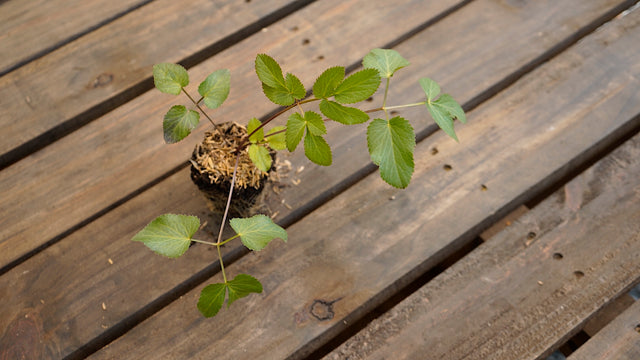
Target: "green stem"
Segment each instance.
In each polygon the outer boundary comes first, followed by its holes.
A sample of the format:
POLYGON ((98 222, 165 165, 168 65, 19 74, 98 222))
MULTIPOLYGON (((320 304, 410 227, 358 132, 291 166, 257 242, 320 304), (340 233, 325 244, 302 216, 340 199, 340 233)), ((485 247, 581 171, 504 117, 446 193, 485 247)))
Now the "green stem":
POLYGON ((195 242, 209 245, 213 246, 217 246, 217 243, 210 242, 196 239, 191 239, 191 241, 195 242))
POLYGON ((199 106, 200 100, 201 102, 203 98, 202 98, 196 102, 188 93, 184 88, 181 88, 184 93, 190 100, 200 111, 211 123, 214 127, 215 128, 217 128, 217 126, 200 105, 199 106))
POLYGON ((386 118, 387 118, 388 121, 388 115, 386 105, 387 98, 389 87, 390 82, 390 78, 388 77, 387 76, 386 81, 385 90, 384 95, 382 109, 384 110, 386 118))
POLYGON ((417 106, 424 105, 428 102, 424 101, 422 102, 414 103, 401 105, 391 106, 384 107, 384 109, 388 110, 402 108, 412 107, 417 106))
POLYGON ((264 135, 264 138, 286 132, 286 128, 284 129, 270 133, 264 135))
MULTIPOLYGON (((232 240, 236 239, 237 238, 241 236, 238 234, 235 235, 223 241, 219 244, 221 246, 232 240)), ((213 244, 216 245, 218 244, 213 244)))
MULTIPOLYGON (((221 270, 224 282, 226 284, 228 283, 226 275, 224 266, 223 261, 221 250, 221 246, 220 245, 216 245, 219 258, 220 266, 221 266, 221 270)), ((223 227, 222 225, 221 227, 223 227)))

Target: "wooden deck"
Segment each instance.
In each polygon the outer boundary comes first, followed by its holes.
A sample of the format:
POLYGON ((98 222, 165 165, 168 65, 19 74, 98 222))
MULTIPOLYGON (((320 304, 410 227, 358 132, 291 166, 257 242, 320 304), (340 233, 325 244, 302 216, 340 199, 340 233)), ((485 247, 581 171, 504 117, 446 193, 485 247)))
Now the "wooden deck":
POLYGON ((571 359, 640 359, 640 305, 627 294, 640 280, 640 10, 637 0, 466 0, 364 1, 223 0, 33 1, 0 0, 0 175, 0 359, 544 359, 555 351, 571 359), (364 126, 340 127, 329 124, 327 139, 334 151, 332 167, 313 166, 301 151, 281 156, 293 165, 266 201, 277 222, 288 229, 289 243, 275 242, 259 253, 249 253, 234 242, 224 248, 229 273, 247 272, 262 281, 264 292, 241 300, 207 320, 195 308, 201 288, 221 278, 215 253, 203 245, 194 245, 183 257, 173 260, 156 255, 130 238, 156 216, 167 212, 193 214, 208 222, 196 237, 212 239, 221 219, 208 213, 204 200, 190 180, 186 160, 208 127, 205 121, 185 142, 165 146, 161 130, 161 117, 175 99, 152 88, 151 66, 161 62, 179 62, 189 69, 191 79, 202 79, 213 70, 229 68, 233 77, 230 97, 214 116, 219 122, 263 117, 277 110, 262 94, 253 67, 256 53, 268 53, 308 85, 327 67, 339 64, 356 71, 363 55, 375 47, 394 48, 412 63, 393 78, 388 104, 422 101, 417 79, 429 75, 466 108, 469 123, 456 125, 460 144, 438 131, 424 109, 401 110, 417 131, 416 168, 410 187, 397 191, 381 180, 367 153, 364 126))

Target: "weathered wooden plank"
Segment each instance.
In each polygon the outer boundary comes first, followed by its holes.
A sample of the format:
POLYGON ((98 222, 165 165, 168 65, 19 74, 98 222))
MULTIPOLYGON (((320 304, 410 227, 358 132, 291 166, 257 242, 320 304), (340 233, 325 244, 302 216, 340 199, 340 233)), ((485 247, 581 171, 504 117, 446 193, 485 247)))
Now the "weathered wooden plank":
MULTIPOLYGON (((229 267, 230 274, 244 272, 256 275, 264 285, 264 294, 247 299, 242 305, 225 309, 213 319, 203 319, 194 307, 201 285, 94 355, 93 359, 108 359, 121 354, 162 358, 252 358, 256 357, 299 358, 309 353, 392 294, 396 289, 413 280, 465 242, 475 237, 485 224, 514 209, 544 185, 557 179, 620 133, 640 126, 639 81, 640 66, 629 60, 635 58, 640 50, 633 45, 640 31, 640 11, 609 25, 530 74, 471 113, 472 124, 458 130, 463 142, 457 145, 440 133, 418 145, 413 183, 404 191, 389 188, 375 175, 369 176, 289 228, 289 243, 272 243, 267 250, 243 258, 229 267), (440 150, 436 156, 429 155, 434 145, 440 150), (443 171, 444 163, 450 165, 453 170, 443 171)), ((640 270, 636 261, 639 249, 630 249, 619 256, 627 266, 618 270, 632 274, 640 270)), ((637 216, 637 193, 631 192, 619 205, 635 204, 637 216)), ((624 233, 636 235, 640 224, 625 224, 624 233)), ((596 276, 587 266, 568 271, 582 270, 586 280, 596 276)), ((532 281, 538 287, 537 276, 522 282, 521 287, 532 281)), ((561 248, 568 264, 572 253, 561 248)), ((600 224, 600 231, 611 230, 610 226, 600 224)), ((526 258, 518 260, 533 267, 526 258)), ((210 281, 221 281, 217 276, 210 281)))
MULTIPOLYGON (((16 259, 93 214, 105 208, 124 195, 132 192, 184 163, 207 127, 202 125, 197 132, 185 141, 171 146, 164 145, 161 133, 161 118, 168 108, 179 99, 155 91, 150 91, 37 153, 3 170, 0 174, 0 188, 11 189, 4 200, 0 215, 0 267, 16 259), (43 192, 40 187, 55 188, 55 192, 43 192)), ((396 3, 391 13, 380 12, 378 3, 360 0, 346 1, 326 1, 315 3, 269 29, 256 35, 193 69, 192 79, 204 79, 208 73, 223 67, 231 69, 233 89, 229 98, 217 114, 220 119, 243 121, 254 116, 261 116, 274 109, 262 93, 253 69, 255 56, 258 51, 268 51, 282 60, 285 67, 295 72, 308 83, 316 75, 308 61, 317 57, 318 46, 322 46, 326 61, 353 63, 364 56, 371 47, 382 46, 427 20, 424 16, 428 8, 435 10, 434 16, 460 0, 436 1, 422 1, 408 0, 396 3), (398 16, 405 12, 413 15, 406 18, 402 25, 387 23, 387 16, 398 16), (355 45, 352 40, 361 30, 366 37, 355 45), (364 24, 355 20, 367 16, 370 21, 364 24), (339 30, 331 25, 337 23, 344 24, 339 30), (304 38, 311 39, 309 44, 302 45, 304 38), (293 42, 300 45, 292 52, 293 42)), ((198 80, 190 85, 191 93, 196 93, 198 80)), ((160 57, 147 62, 159 61, 160 57)))
MULTIPOLYGON (((7 195, 0 219, 0 264, 5 265, 105 208, 116 199, 135 190, 182 163, 206 127, 202 127, 185 142, 170 146, 163 145, 158 125, 162 112, 176 100, 155 92, 150 92, 108 114, 60 141, 0 172, 0 187, 12 189, 7 195), (42 186, 57 189, 52 193, 36 192, 42 186)), ((488 1, 473 2, 470 10, 462 9, 456 16, 477 21, 470 32, 461 31, 457 19, 446 19, 421 34, 415 48, 424 48, 425 39, 433 39, 429 50, 418 57, 411 46, 400 46, 399 50, 414 54, 408 57, 413 63, 411 83, 415 84, 415 75, 444 74, 438 80, 458 99, 465 102, 504 80, 505 73, 514 73, 546 51, 575 36, 576 29, 587 25, 626 2, 604 0, 597 2, 537 2, 514 8, 488 1), (471 53, 496 55, 482 62, 482 71, 478 70, 480 56, 470 60, 471 53), (467 52, 453 51, 453 44, 459 44, 467 52), (520 43, 511 41, 511 35, 524 39, 520 43), (571 23, 572 27, 556 26, 571 23), (555 11, 547 11, 553 4, 555 11)), ((392 13, 379 13, 375 2, 342 2, 338 5, 324 0, 284 20, 209 61, 193 69, 193 78, 202 78, 213 69, 224 67, 232 69, 233 89, 230 98, 221 110, 220 118, 246 119, 272 109, 256 88, 256 80, 252 70, 256 48, 282 59, 286 69, 300 75, 308 84, 320 70, 312 71, 308 61, 322 55, 326 65, 357 62, 371 47, 381 46, 424 21, 426 9, 444 10, 453 3, 416 1, 395 4, 392 13), (413 15, 399 24, 385 22, 390 18, 401 18, 403 13, 413 15), (291 52, 291 44, 309 38, 311 42, 291 52), (370 21, 363 24, 354 20, 371 13, 370 21), (339 22, 342 33, 332 27, 339 22), (329 29, 320 37, 318 29, 329 29), (354 43, 351 39, 356 37, 362 40, 354 43)), ((364 127, 352 127, 352 132, 345 134, 335 127, 330 127, 330 141, 337 155, 350 149, 349 156, 337 157, 332 168, 307 167, 304 176, 313 192, 291 192, 286 200, 295 208, 347 181, 369 162, 363 137, 364 127)), ((406 93, 419 99, 419 88, 404 83, 400 72, 392 90, 395 102, 406 93)), ((408 111, 401 113, 409 118, 426 119, 424 109, 416 113, 408 111)), ((426 123, 417 123, 417 130, 424 129, 426 123)))
POLYGON ((579 360, 583 359, 598 360, 616 359, 617 360, 632 360, 640 358, 640 301, 636 301, 633 305, 600 331, 592 338, 575 352, 568 357, 568 360, 579 360))
MULTIPOLYGON (((414 359, 429 353, 429 358, 466 359, 541 359, 576 333, 593 314, 615 297, 625 294, 629 287, 640 280, 640 265, 637 261, 640 251, 640 191, 640 134, 589 169, 496 236, 372 323, 329 355, 325 359, 414 359)), ((592 356, 577 356, 576 359, 592 359, 592 356)))
POLYGON ((220 50, 250 33, 259 30, 273 13, 278 13, 280 8, 290 6, 294 8, 306 3, 305 1, 277 0, 248 2, 244 1, 222 0, 215 1, 197 0, 186 5, 182 2, 166 0, 157 0, 128 14, 29 64, 0 78, 0 124, 4 130, 5 137, 0 144, 0 167, 43 146, 77 127, 152 86, 149 80, 153 64, 163 62, 177 62, 213 46, 211 51, 220 50))
POLYGON ((0 68, 0 76, 20 66, 26 62, 86 33, 106 22, 114 19, 137 7, 149 2, 149 0, 135 0, 115 1, 103 0, 95 1, 73 0, 33 0, 29 1, 9 0, 0 3, 0 68))

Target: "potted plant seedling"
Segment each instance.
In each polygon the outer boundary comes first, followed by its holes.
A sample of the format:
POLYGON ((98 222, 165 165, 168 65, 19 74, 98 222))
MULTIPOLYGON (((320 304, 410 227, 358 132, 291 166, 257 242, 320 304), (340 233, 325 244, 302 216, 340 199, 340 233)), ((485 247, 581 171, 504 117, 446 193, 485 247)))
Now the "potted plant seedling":
POLYGON ((281 111, 262 121, 256 118, 249 119, 246 127, 234 123, 216 124, 203 109, 203 105, 210 109, 218 108, 227 98, 230 88, 230 74, 228 70, 218 70, 209 75, 197 88, 201 98, 197 100, 184 90, 189 82, 188 72, 180 65, 165 63, 155 65, 153 71, 155 85, 158 90, 175 95, 184 93, 194 106, 192 110, 183 105, 172 106, 163 118, 164 140, 170 144, 184 139, 198 125, 201 114, 211 122, 212 128, 195 148, 191 160, 191 178, 206 196, 212 209, 222 213, 222 223, 216 243, 192 238, 201 225, 196 216, 169 214, 159 216, 133 237, 132 241, 140 241, 156 253, 169 257, 178 257, 185 253, 193 241, 217 247, 223 282, 203 287, 197 307, 206 318, 216 315, 226 300, 228 306, 238 299, 253 293, 262 293, 262 286, 258 280, 248 274, 238 274, 232 279, 228 278, 224 267, 221 246, 237 238, 250 250, 259 251, 275 238, 287 241, 287 232, 264 214, 253 215, 255 202, 273 166, 275 153, 286 149, 292 153, 302 144, 306 158, 319 165, 328 166, 332 164, 332 154, 330 146, 323 136, 327 134, 325 121, 334 121, 347 125, 368 123, 366 138, 371 159, 379 168, 382 179, 396 188, 407 188, 414 170, 415 133, 409 122, 400 116, 390 117, 390 110, 416 106, 425 106, 437 125, 457 141, 454 129, 454 119, 466 122, 464 110, 449 94, 440 94, 440 85, 428 78, 419 78, 419 83, 426 97, 423 102, 400 105, 387 105, 390 80, 396 71, 409 65, 408 61, 393 49, 373 49, 362 60, 363 69, 346 77, 344 66, 327 68, 315 81, 310 96, 299 78, 290 73, 283 74, 281 67, 274 59, 265 54, 256 55, 255 70, 265 96, 274 103, 282 107, 281 111), (378 90, 384 82, 384 96, 380 107, 364 110, 352 106, 366 100, 378 90), (223 228, 230 213, 240 216, 228 221, 236 234, 223 240, 223 228), (290 113, 285 126, 272 126, 267 131, 266 126, 285 113, 290 113), (317 104, 319 112, 306 109, 312 102, 317 104), (371 113, 382 113, 381 117, 370 120, 371 113), (235 202, 236 194, 241 201, 235 202))

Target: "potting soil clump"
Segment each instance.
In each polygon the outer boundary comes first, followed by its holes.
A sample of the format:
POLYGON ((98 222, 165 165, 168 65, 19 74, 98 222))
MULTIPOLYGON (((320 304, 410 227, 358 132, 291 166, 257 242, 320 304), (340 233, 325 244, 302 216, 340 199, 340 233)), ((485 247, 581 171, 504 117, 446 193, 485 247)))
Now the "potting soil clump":
MULTIPOLYGON (((233 174, 236 158, 235 151, 247 135, 246 127, 232 122, 218 125, 213 131, 206 133, 203 142, 196 145, 191 158, 191 178, 208 200, 208 204, 211 210, 216 213, 223 213, 225 208, 233 174)), ((258 169, 250 159, 246 149, 241 152, 239 157, 233 196, 230 209, 230 215, 244 217, 254 215, 260 206, 260 196, 268 178, 268 174, 258 169)))

